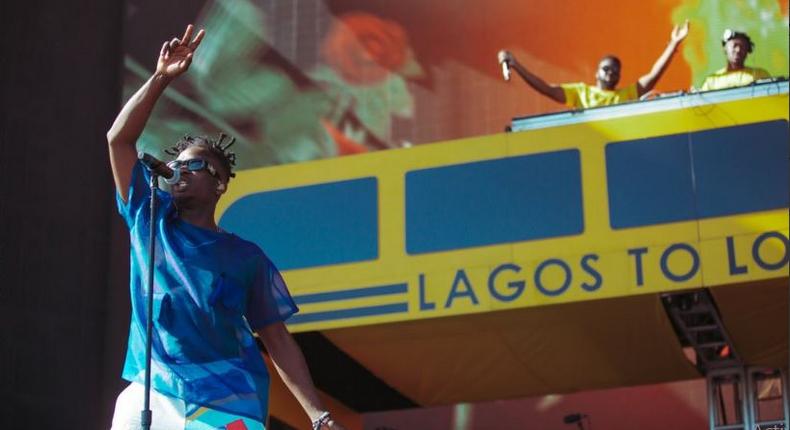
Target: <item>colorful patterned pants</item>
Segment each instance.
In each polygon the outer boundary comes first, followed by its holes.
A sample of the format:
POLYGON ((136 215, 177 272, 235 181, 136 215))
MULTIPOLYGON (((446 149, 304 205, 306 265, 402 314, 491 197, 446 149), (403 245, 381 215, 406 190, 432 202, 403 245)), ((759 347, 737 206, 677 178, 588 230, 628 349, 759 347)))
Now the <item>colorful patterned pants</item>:
MULTIPOLYGON (((185 412, 188 405, 182 400, 170 397, 156 391, 152 389, 150 400, 150 408, 152 412, 152 419, 151 430, 215 430, 219 429, 228 430, 266 430, 262 423, 246 418, 202 407, 187 416, 185 412)), ((144 400, 144 385, 137 383, 131 383, 117 398, 111 430, 143 430, 140 421, 140 413, 143 408, 144 400)))

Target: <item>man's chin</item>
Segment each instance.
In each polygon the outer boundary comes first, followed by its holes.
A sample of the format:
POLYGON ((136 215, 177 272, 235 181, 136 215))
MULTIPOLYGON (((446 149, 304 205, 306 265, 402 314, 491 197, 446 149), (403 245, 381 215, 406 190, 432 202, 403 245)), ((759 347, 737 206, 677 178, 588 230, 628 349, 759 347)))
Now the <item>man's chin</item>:
POLYGON ((172 193, 172 197, 176 206, 181 209, 195 209, 203 207, 210 207, 212 203, 206 196, 200 196, 190 192, 187 190, 183 190, 185 191, 172 193))
POLYGON ((196 200, 194 196, 190 194, 187 190, 183 190, 177 191, 178 190, 173 190, 172 194, 171 194, 175 203, 178 207, 189 207, 193 205, 196 200))
POLYGON ((615 81, 612 81, 604 79, 601 79, 598 81, 601 88, 608 90, 614 90, 619 80, 615 81))

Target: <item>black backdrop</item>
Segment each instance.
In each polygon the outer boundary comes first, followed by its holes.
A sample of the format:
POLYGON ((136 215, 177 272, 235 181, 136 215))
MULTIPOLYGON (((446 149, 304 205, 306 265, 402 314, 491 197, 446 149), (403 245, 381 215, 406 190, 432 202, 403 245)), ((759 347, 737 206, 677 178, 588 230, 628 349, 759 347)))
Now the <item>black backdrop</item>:
POLYGON ((105 134, 120 106, 123 2, 110 0, 66 1, 44 0, 0 1, 0 97, 2 104, 0 126, 0 316, 0 429, 108 429, 115 395, 121 387, 120 370, 128 321, 128 240, 115 210, 111 175, 108 162, 105 134))

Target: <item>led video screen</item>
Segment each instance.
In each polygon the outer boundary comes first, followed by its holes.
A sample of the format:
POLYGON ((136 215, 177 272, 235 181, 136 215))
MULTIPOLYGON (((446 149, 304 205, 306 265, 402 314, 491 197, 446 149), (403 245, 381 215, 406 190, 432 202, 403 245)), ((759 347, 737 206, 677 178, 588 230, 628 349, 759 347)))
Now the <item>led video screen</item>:
POLYGON ((707 75, 726 65, 720 39, 725 28, 747 32, 756 45, 746 64, 764 68, 774 76, 788 76, 788 0, 721 1, 713 0, 657 0, 637 2, 630 0, 573 1, 537 0, 464 0, 442 1, 410 0, 222 0, 159 2, 150 0, 128 0, 125 26, 124 95, 126 99, 152 74, 161 42, 182 34, 188 22, 207 31, 188 73, 176 80, 159 103, 139 143, 140 149, 159 154, 185 133, 215 135, 221 131, 237 137, 238 169, 310 160, 502 132, 512 117, 556 112, 567 108, 539 94, 516 76, 506 83, 496 57, 500 49, 510 50, 528 69, 548 82, 594 82, 599 58, 612 53, 622 60, 621 86, 632 83, 649 71, 669 41, 673 26, 688 19, 691 30, 655 89, 666 94, 700 85, 707 75))

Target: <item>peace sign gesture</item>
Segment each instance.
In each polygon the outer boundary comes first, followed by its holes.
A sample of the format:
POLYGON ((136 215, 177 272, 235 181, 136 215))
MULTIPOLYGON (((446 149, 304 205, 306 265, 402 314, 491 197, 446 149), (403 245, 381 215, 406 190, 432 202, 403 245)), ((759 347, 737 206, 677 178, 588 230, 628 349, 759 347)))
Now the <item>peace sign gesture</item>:
POLYGON ((161 49, 157 64, 156 73, 169 79, 177 77, 188 69, 194 53, 205 34, 205 30, 200 30, 192 40, 194 25, 188 25, 182 38, 174 38, 170 41, 164 43, 161 49))
POLYGON ((676 25, 673 29, 671 35, 671 41, 675 43, 679 43, 685 39, 688 34, 689 30, 689 22, 687 18, 682 25, 676 25))

